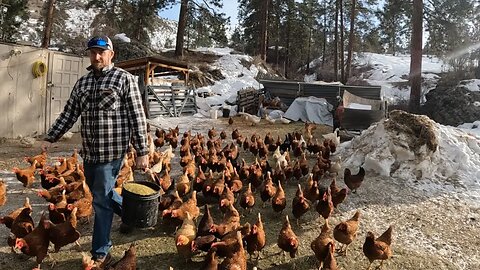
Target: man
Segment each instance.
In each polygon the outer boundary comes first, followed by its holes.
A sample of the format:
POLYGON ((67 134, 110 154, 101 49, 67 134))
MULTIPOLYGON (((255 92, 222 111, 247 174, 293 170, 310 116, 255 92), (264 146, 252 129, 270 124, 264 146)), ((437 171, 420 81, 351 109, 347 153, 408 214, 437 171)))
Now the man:
POLYGON ((137 155, 136 163, 138 168, 146 168, 148 164, 146 120, 142 105, 142 99, 135 77, 122 69, 114 67, 112 60, 114 54, 112 41, 107 36, 97 36, 90 39, 86 50, 88 50, 91 64, 87 69, 89 73, 81 77, 76 83, 63 111, 45 136, 45 140, 53 143, 63 136, 74 124, 79 116, 81 116, 82 155, 84 166, 86 181, 93 194, 93 205, 95 213, 91 254, 97 265, 103 267, 111 261, 109 251, 112 245, 110 235, 113 213, 121 214, 122 197, 113 190, 116 178, 121 167, 123 158, 129 147, 129 143, 132 139, 137 155))

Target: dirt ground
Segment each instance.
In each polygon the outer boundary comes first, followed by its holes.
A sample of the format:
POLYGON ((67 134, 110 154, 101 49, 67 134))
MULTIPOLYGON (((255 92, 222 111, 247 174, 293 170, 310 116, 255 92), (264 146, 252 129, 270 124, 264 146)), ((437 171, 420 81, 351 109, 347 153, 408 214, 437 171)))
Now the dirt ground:
MULTIPOLYGON (((375 176, 367 173, 364 183, 356 194, 350 194, 330 220, 330 224, 335 225, 340 221, 350 218, 356 210, 360 210, 362 214, 358 236, 349 248, 348 257, 336 256, 340 269, 367 269, 368 261, 361 250, 367 231, 372 231, 377 237, 390 225, 394 225, 393 248, 394 257, 384 263, 383 269, 480 269, 480 234, 480 203, 461 195, 463 188, 450 184, 446 187, 437 182, 438 189, 424 188, 430 184, 417 181, 375 176)), ((276 244, 277 237, 286 215, 291 215, 291 200, 296 189, 296 181, 291 181, 285 186, 288 202, 287 207, 281 215, 274 212, 269 204, 263 209, 259 195, 252 213, 242 218, 242 224, 247 221, 254 224, 258 212, 262 213, 267 235, 267 245, 262 252, 259 261, 249 260, 248 270, 255 266, 259 269, 317 269, 317 263, 309 244, 319 233, 323 220, 314 209, 309 212, 301 219, 299 226, 292 222, 293 229, 300 239, 300 249, 295 259, 284 258, 276 244)), ((190 263, 177 256, 172 231, 165 228, 160 218, 156 227, 149 229, 136 229, 132 234, 124 235, 119 233, 120 218, 116 217, 112 231, 113 247, 112 254, 116 259, 120 258, 131 242, 137 242, 137 269, 201 269, 204 254, 200 253, 194 256, 190 263)), ((34 184, 33 188, 25 190, 10 170, 15 166, 26 167, 23 156, 37 154, 40 150, 41 142, 36 142, 32 148, 25 148, 16 140, 4 140, 0 145, 0 178, 4 179, 8 186, 8 200, 6 205, 0 208, 0 215, 5 215, 22 204, 25 196, 29 197, 32 203, 34 220, 38 222, 41 211, 46 210, 46 202, 35 194, 40 187, 39 180, 34 184)), ((255 131, 263 137, 267 131, 283 139, 285 133, 304 128, 302 123, 293 123, 286 125, 274 125, 264 122, 252 127, 239 118, 235 118, 235 123, 230 127, 225 118, 215 120, 207 119, 199 119, 187 118, 165 120, 161 126, 165 128, 179 126, 181 135, 186 129, 191 129, 193 134, 200 132, 204 133, 213 126, 220 130, 226 130, 229 137, 233 128, 238 128, 242 134, 250 135, 255 131)), ((13 254, 4 240, 10 231, 4 226, 0 226, 0 269, 31 269, 36 265, 33 259, 20 254, 13 254)), ((81 252, 73 245, 68 245, 44 260, 43 269, 48 269, 53 260, 56 262, 55 269, 81 269, 81 252)), ((72 139, 60 142, 50 148, 49 153, 52 164, 56 157, 70 155, 75 147, 81 146, 79 136, 75 135, 72 139)), ((90 247, 92 223, 79 224, 81 251, 88 253, 90 247)), ((172 163, 174 170, 173 177, 178 176, 180 172, 178 149, 177 155, 172 163)), ((330 127, 319 127, 314 136, 320 138, 320 134, 330 132, 330 127)), ((221 221, 216 207, 211 205, 215 221, 221 221)), ((247 161, 253 160, 252 155, 241 151, 242 157, 246 157, 247 161)), ((336 180, 343 187, 343 175, 336 180)), ((325 179, 325 184, 329 184, 329 180, 325 179)), ((302 186, 306 180, 301 180, 302 186)))

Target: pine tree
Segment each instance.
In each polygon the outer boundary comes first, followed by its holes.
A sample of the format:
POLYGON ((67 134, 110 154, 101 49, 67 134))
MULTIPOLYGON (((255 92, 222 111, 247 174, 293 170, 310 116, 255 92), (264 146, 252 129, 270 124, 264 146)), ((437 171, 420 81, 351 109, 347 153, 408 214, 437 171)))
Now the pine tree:
POLYGON ((224 6, 221 0, 204 0, 200 1, 196 0, 181 0, 181 5, 179 17, 179 24, 176 43, 175 54, 178 57, 183 57, 184 41, 186 35, 191 35, 189 31, 192 26, 201 29, 201 33, 197 33, 199 44, 207 42, 207 39, 213 39, 220 44, 225 45, 227 41, 225 30, 225 25, 229 22, 228 18, 225 18, 225 14, 217 11, 224 6), (199 25, 201 23, 204 25, 199 25))
POLYGON ((475 65, 478 60, 479 50, 473 50, 480 40, 479 33, 479 28, 480 17, 479 13, 480 5, 476 2, 472 0, 431 0, 425 4, 426 29, 429 33, 426 46, 426 50, 431 54, 448 57, 449 64, 459 71, 463 71, 467 67, 475 65))
POLYGON ((0 23, 0 41, 15 42, 15 37, 22 22, 28 19, 27 6, 28 0, 3 0, 0 8, 2 8, 2 20, 0 23))
POLYGON ((386 0, 382 10, 377 11, 377 15, 380 21, 379 29, 381 34, 382 42, 385 44, 387 52, 395 55, 398 51, 402 51, 408 47, 410 41, 409 39, 411 31, 411 22, 410 18, 411 10, 411 4, 409 1, 399 0, 386 0))
POLYGON ((150 45, 149 33, 154 30, 155 24, 155 19, 159 11, 174 3, 176 0, 158 0, 154 1, 148 0, 89 0, 85 8, 97 7, 101 12, 96 17, 91 26, 91 27, 95 29, 94 34, 100 33, 108 35, 111 35, 119 33, 124 33, 131 38, 141 42, 146 45, 150 45))

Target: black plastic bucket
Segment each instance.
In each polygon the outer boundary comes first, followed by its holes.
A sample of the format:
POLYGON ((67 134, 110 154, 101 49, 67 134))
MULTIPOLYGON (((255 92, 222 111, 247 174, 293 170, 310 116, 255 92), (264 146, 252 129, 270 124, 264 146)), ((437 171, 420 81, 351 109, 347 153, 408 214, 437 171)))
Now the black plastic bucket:
POLYGON ((226 108, 223 108, 222 111, 222 115, 224 118, 228 118, 230 115, 230 109, 226 108))
POLYGON ((158 211, 160 192, 160 187, 155 183, 147 181, 135 181, 135 183, 144 185, 149 187, 157 191, 155 194, 145 196, 136 194, 128 191, 122 186, 122 194, 123 198, 122 207, 122 223, 130 227, 136 227, 141 228, 152 227, 156 225, 158 216, 158 211))

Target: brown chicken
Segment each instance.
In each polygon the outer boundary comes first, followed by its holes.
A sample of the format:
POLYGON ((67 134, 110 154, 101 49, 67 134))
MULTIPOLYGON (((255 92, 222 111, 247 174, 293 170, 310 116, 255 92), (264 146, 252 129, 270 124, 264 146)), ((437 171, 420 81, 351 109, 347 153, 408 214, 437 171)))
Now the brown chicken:
POLYGON ((185 172, 185 173, 181 175, 179 179, 176 183, 176 189, 181 197, 189 193, 191 186, 190 181, 187 175, 187 172, 185 172))
POLYGON ((136 260, 137 262, 136 253, 136 247, 135 243, 132 243, 129 248, 129 249, 124 252, 124 256, 121 259, 110 266, 109 266, 108 270, 136 270, 136 260))
POLYGON ((0 224, 5 224, 6 227, 10 229, 11 229, 13 223, 16 218, 21 213, 24 208, 32 208, 30 204, 30 201, 28 197, 25 197, 25 199, 23 207, 21 207, 13 211, 7 215, 2 217, 0 217, 0 224))
POLYGON ((226 212, 224 217, 222 223, 218 224, 212 224, 211 227, 210 232, 215 234, 216 236, 220 238, 232 231, 237 229, 240 225, 240 216, 238 212, 233 205, 230 205, 228 211, 226 212))
POLYGON ((231 173, 231 179, 229 183, 228 184, 231 190, 235 195, 235 196, 242 190, 243 186, 243 184, 238 173, 236 168, 234 166, 233 171, 233 173, 231 173))
POLYGON ((71 204, 75 207, 78 208, 77 214, 77 218, 87 218, 87 219, 92 215, 93 209, 93 196, 85 181, 82 182, 82 187, 84 191, 84 196, 82 199, 78 200, 71 204))
POLYGON ((247 244, 247 251, 252 257, 258 251, 257 260, 259 259, 261 250, 265 247, 266 243, 266 237, 260 212, 259 214, 258 212, 258 218, 256 223, 251 226, 250 231, 245 237, 245 240, 247 244))
POLYGON ((23 238, 16 238, 15 248, 21 250, 25 254, 29 256, 35 256, 36 258, 37 268, 40 269, 40 266, 43 260, 47 255, 48 248, 49 242, 48 230, 45 229, 43 225, 44 221, 46 220, 45 215, 42 214, 41 218, 37 227, 30 233, 23 238))
POLYGON ((333 212, 334 208, 333 204, 332 199, 330 188, 326 188, 328 189, 321 195, 321 199, 318 202, 316 206, 316 210, 320 215, 324 217, 324 219, 328 219, 333 212))
POLYGON ((11 229, 11 234, 8 239, 7 237, 7 242, 12 248, 15 244, 15 238, 20 238, 24 237, 30 233, 34 230, 34 222, 31 216, 32 210, 31 208, 25 207, 15 219, 12 224, 11 229))
POLYGON ((198 206, 197 207, 197 202, 196 191, 193 191, 190 198, 185 202, 177 209, 173 209, 171 212, 171 217, 176 218, 183 220, 187 217, 187 213, 189 213, 189 215, 194 221, 199 216, 200 212, 200 210, 198 206))
POLYGON ((376 239, 373 233, 369 231, 367 234, 365 241, 363 245, 363 252, 370 262, 368 268, 369 270, 372 264, 375 260, 381 260, 380 269, 382 266, 384 261, 390 258, 393 254, 391 248, 392 236, 392 232, 393 228, 391 225, 383 234, 376 239))
POLYGON ((22 169, 15 167, 11 170, 16 174, 17 179, 22 183, 24 187, 28 188, 32 186, 35 179, 35 174, 37 161, 35 160, 34 160, 30 167, 29 167, 22 169))
POLYGON ((74 207, 70 215, 69 220, 64 222, 60 224, 54 224, 49 220, 45 220, 42 225, 48 232, 49 241, 54 244, 54 252, 59 252, 60 248, 67 245, 71 243, 75 243, 80 246, 78 242, 77 242, 80 237, 80 233, 76 229, 77 223, 77 219, 76 214, 78 209, 74 207))
POLYGON ((310 208, 310 201, 305 198, 300 184, 298 184, 298 188, 294 198, 293 197, 292 204, 292 213, 293 215, 296 219, 297 225, 298 225, 300 217, 306 213, 310 208))
POLYGON ((325 220, 325 222, 321 229, 319 236, 312 241, 310 245, 311 248, 314 253, 316 258, 319 262, 321 266, 326 257, 327 256, 329 251, 328 246, 329 243, 334 243, 334 241, 330 236, 331 231, 328 222, 328 220, 325 220))
POLYGON ((276 193, 277 188, 274 186, 270 171, 267 171, 267 174, 265 178, 260 187, 260 196, 263 203, 263 206, 261 207, 265 207, 266 202, 272 198, 276 193))
POLYGON ((216 257, 216 250, 215 248, 211 248, 206 255, 204 263, 201 269, 202 270, 217 270, 218 268, 218 260, 216 257))
POLYGON ((176 231, 175 236, 175 241, 178 254, 186 260, 190 260, 192 255, 192 248, 191 250, 192 242, 196 236, 196 226, 192 218, 187 211, 186 216, 180 228, 176 231))
POLYGON ((364 179, 365 175, 365 171, 363 167, 359 167, 359 171, 356 175, 352 175, 351 171, 347 168, 344 171, 344 181, 347 186, 351 191, 352 189, 352 193, 356 193, 356 191, 361 185, 364 179))
POLYGON ((221 257, 226 257, 230 256, 237 251, 238 247, 237 231, 241 233, 242 237, 246 237, 249 233, 251 229, 251 225, 247 222, 243 226, 239 226, 239 227, 227 233, 221 237, 221 240, 214 243, 212 243, 211 248, 215 248, 218 256, 221 257))
MULTIPOLYGON (((286 219, 280 232, 278 237, 277 242, 278 247, 284 251, 289 253, 291 258, 295 258, 299 245, 299 241, 297 236, 296 236, 291 227, 289 220, 288 215, 286 215, 286 219)), ((284 255, 285 257, 285 252, 284 255)))
POLYGON ((211 234, 210 233, 210 229, 211 227, 214 223, 209 209, 208 204, 205 204, 204 209, 204 213, 202 217, 199 222, 197 235, 199 236, 203 236, 211 234))
POLYGON ((331 182, 330 186, 332 201, 334 208, 338 208, 336 207, 345 200, 347 195, 347 188, 345 188, 341 189, 337 187, 336 182, 336 178, 333 178, 332 182, 331 182))
POLYGON ((319 195, 318 182, 314 180, 313 175, 314 174, 310 173, 307 179, 306 188, 305 186, 304 194, 305 198, 309 200, 312 204, 314 203, 319 199, 319 195))
POLYGON ((211 245, 217 241, 217 239, 215 235, 211 234, 208 235, 198 236, 198 234, 192 243, 191 246, 192 252, 196 252, 199 250, 201 250, 207 252, 211 249, 211 245))
POLYGON ((239 202, 241 207, 248 210, 250 214, 251 210, 255 204, 255 196, 251 189, 251 182, 250 184, 249 182, 248 187, 244 192, 240 194, 240 199, 239 197, 240 202, 239 202))
POLYGON ((223 192, 220 196, 219 205, 220 210, 224 213, 226 212, 230 204, 234 204, 235 202, 235 196, 234 194, 226 184, 224 190, 223 188, 223 192))
POLYGON ((347 249, 350 244, 354 241, 357 235, 358 228, 359 222, 360 212, 358 211, 357 210, 353 217, 346 221, 344 221, 335 226, 333 233, 334 238, 339 242, 344 245, 345 249, 346 250, 343 250, 343 246, 341 247, 340 252, 341 253, 343 252, 347 257, 347 249))
POLYGON ((274 196, 272 199, 272 207, 275 212, 283 212, 286 206, 286 198, 285 193, 280 182, 278 183, 278 187, 274 196))
POLYGON ((0 180, 0 206, 6 205, 5 204, 7 200, 6 193, 6 186, 5 182, 1 179, 0 180))
POLYGON ((323 265, 322 270, 337 270, 338 268, 335 257, 334 258, 335 249, 335 245, 333 242, 329 242, 331 243, 328 243, 328 253, 323 262, 323 265))
POLYGON ((233 254, 228 254, 227 256, 222 262, 219 267, 219 269, 238 270, 246 270, 247 268, 247 262, 244 248, 242 239, 242 235, 240 231, 237 231, 236 234, 237 243, 235 252, 231 253, 233 254))
POLYGON ((48 190, 43 189, 37 192, 37 194, 38 196, 43 198, 47 201, 55 204, 62 200, 62 192, 64 191, 65 187, 62 185, 58 185, 48 190))
POLYGON ((50 203, 48 207, 49 219, 52 223, 57 224, 59 224, 65 222, 66 220, 65 214, 59 211, 55 205, 56 204, 50 203))
POLYGON ((37 161, 36 166, 36 168, 44 168, 45 164, 46 166, 47 156, 47 151, 45 147, 42 147, 42 149, 41 153, 35 156, 28 157, 28 156, 23 159, 32 165, 33 165, 34 161, 37 161))

